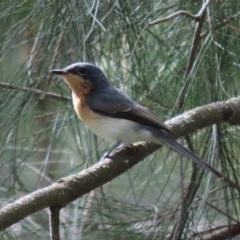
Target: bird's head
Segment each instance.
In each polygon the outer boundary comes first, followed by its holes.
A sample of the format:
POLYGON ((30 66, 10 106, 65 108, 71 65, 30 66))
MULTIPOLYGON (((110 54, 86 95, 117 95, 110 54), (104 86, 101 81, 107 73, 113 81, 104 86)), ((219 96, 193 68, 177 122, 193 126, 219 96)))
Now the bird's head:
POLYGON ((73 92, 77 93, 81 91, 85 91, 87 95, 87 93, 92 89, 99 90, 104 87, 109 85, 109 83, 106 77, 102 71, 96 66, 92 64, 83 62, 79 62, 70 65, 65 68, 61 69, 55 69, 51 70, 51 73, 56 74, 62 76, 67 83, 73 92))

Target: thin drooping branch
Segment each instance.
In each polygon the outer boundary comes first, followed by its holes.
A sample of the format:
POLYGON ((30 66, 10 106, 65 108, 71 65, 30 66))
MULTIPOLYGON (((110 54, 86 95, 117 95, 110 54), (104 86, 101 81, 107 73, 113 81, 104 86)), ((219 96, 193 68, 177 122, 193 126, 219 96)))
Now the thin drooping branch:
POLYGON ((40 95, 45 94, 45 96, 52 98, 59 99, 67 101, 71 100, 71 97, 62 96, 62 95, 50 92, 45 92, 41 90, 37 89, 30 88, 26 87, 20 87, 10 83, 0 82, 0 86, 4 88, 16 90, 26 91, 28 92, 32 92, 33 94, 40 95))
MULTIPOLYGON (((138 143, 133 145, 120 148, 116 152, 112 157, 112 160, 106 159, 77 174, 61 179, 52 185, 36 191, 23 197, 16 201, 0 209, 0 230, 6 229, 6 228, 39 210, 49 207, 55 207, 57 198, 57 205, 65 205, 71 202, 96 188, 101 186, 125 172, 141 161, 147 156, 152 153, 160 147, 160 145, 143 143, 138 143)), ((218 102, 200 107, 180 115, 166 122, 170 129, 175 133, 176 137, 180 137, 202 128, 218 123, 227 122, 233 124, 240 124, 240 98, 233 98, 226 101, 218 102)), ((235 185, 239 192, 240 187, 235 185)))

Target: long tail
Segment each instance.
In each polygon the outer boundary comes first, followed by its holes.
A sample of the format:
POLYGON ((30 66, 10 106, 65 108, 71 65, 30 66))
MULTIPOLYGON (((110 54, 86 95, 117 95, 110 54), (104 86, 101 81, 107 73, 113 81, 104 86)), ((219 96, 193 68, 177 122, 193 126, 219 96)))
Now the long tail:
POLYGON ((187 158, 191 160, 197 164, 210 172, 216 176, 216 177, 221 178, 223 177, 222 174, 212 167, 202 159, 191 151, 186 148, 182 145, 169 136, 164 133, 165 132, 158 132, 158 138, 160 138, 162 142, 163 142, 171 148, 187 158))

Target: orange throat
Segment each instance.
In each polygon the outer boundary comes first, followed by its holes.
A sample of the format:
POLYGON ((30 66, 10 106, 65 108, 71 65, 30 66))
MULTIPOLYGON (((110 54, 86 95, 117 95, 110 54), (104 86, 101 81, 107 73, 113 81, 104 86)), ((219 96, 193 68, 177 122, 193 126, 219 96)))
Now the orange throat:
POLYGON ((91 87, 91 86, 88 85, 88 87, 81 87, 77 92, 75 88, 74 92, 72 89, 72 98, 74 109, 80 119, 87 125, 88 125, 87 123, 92 120, 97 118, 99 116, 92 111, 91 111, 85 103, 85 98, 90 91, 91 87))

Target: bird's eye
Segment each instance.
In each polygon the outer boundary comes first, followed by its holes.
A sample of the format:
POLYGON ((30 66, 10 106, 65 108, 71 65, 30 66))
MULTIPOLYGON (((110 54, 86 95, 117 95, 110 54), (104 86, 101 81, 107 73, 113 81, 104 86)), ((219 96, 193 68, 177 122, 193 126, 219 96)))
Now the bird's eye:
POLYGON ((82 67, 78 69, 78 73, 81 75, 87 74, 86 73, 86 68, 82 67))

